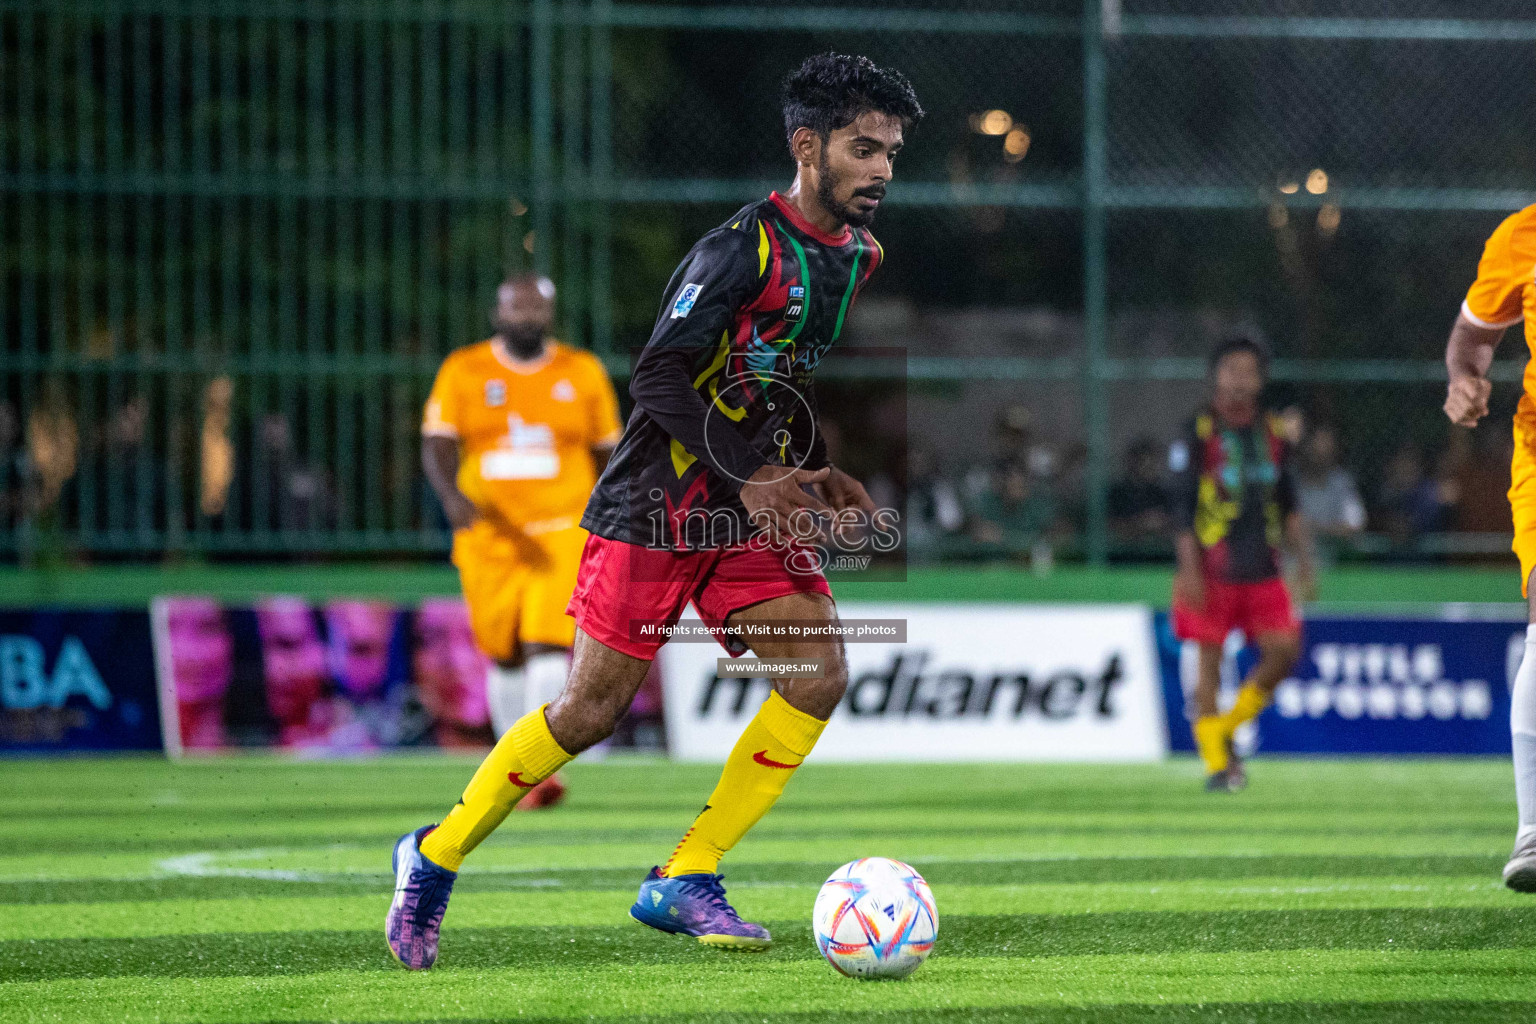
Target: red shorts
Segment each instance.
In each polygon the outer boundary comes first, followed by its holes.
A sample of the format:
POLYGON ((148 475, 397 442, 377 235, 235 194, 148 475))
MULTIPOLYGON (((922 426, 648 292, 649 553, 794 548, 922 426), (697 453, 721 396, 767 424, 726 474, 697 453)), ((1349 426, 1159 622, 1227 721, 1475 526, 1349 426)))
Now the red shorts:
POLYGON ((1280 578, 1250 583, 1233 583, 1207 577, 1205 581, 1206 599, 1203 609, 1193 609, 1176 600, 1173 607, 1173 624, 1176 637, 1205 644, 1222 645, 1233 628, 1240 629, 1251 640, 1268 633, 1293 632, 1300 628, 1287 587, 1280 578))
MULTIPOLYGON (((575 589, 567 608, 579 628, 608 647, 637 658, 651 660, 666 640, 641 636, 641 625, 673 626, 691 600, 706 625, 721 628, 732 613, 763 601, 798 593, 831 594, 826 578, 819 572, 791 571, 786 554, 766 547, 746 546, 680 552, 654 549, 593 535, 589 535, 582 553, 575 589)), ((747 646, 734 638, 722 638, 720 642, 732 656, 746 653, 747 646)))

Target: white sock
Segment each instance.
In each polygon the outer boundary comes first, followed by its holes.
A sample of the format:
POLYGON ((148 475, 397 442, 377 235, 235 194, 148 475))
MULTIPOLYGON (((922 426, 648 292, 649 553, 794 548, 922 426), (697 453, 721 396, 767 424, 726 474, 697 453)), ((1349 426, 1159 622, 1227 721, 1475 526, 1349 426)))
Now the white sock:
POLYGON ((504 735, 518 719, 524 715, 527 704, 525 673, 523 667, 507 668, 492 663, 487 670, 487 695, 493 729, 498 739, 504 735))
POLYGON ((1514 768, 1519 815, 1520 841, 1536 833, 1536 624, 1528 627, 1524 654, 1511 691, 1511 724, 1514 768))
POLYGON ((530 711, 556 700, 564 688, 568 671, 569 655, 563 651, 546 651, 527 657, 523 667, 526 678, 526 697, 525 712, 530 711))

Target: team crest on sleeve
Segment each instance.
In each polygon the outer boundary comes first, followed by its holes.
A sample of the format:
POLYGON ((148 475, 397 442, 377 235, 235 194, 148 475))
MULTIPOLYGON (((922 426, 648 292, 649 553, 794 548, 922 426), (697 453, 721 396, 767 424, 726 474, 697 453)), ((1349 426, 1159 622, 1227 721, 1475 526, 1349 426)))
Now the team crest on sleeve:
POLYGON ((701 289, 701 285, 697 283, 687 283, 679 293, 673 305, 671 315, 671 319, 686 318, 694 306, 701 289))
POLYGON ((485 403, 487 407, 500 407, 506 404, 506 385, 504 381, 499 379, 490 379, 485 382, 485 403))

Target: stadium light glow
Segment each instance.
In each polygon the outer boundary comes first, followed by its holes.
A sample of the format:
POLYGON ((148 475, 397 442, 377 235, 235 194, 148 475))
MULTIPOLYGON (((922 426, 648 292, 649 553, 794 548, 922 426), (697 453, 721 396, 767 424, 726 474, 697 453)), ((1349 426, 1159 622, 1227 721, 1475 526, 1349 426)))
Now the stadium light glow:
POLYGON ((1328 187, 1328 177, 1325 171, 1319 167, 1309 173, 1306 180, 1306 187, 1309 194, 1320 195, 1326 192, 1328 187))
POLYGON ((978 115, 973 115, 971 119, 971 126, 976 133, 992 136, 1002 136, 1007 135, 1014 124, 1013 117, 1006 111, 998 109, 992 109, 978 115))
POLYGON ((1278 186, 1278 190, 1283 194, 1290 195, 1298 193, 1300 187, 1299 183, 1293 180, 1283 182, 1278 186))
POLYGON ((1020 162, 1027 153, 1031 142, 1031 134, 1024 128, 1016 125, 1007 134, 1004 139, 1004 159, 1010 162, 1020 162))

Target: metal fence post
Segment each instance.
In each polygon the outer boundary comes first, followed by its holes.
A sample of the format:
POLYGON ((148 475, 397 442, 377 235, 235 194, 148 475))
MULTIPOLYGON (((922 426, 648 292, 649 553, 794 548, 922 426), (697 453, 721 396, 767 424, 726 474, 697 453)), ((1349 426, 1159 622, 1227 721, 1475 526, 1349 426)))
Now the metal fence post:
POLYGON ((612 79, 611 0, 593 0, 591 38, 591 89, 589 198, 593 199, 589 302, 591 306, 591 344, 594 351, 604 356, 613 355, 612 279, 612 154, 613 150, 611 93, 612 79))
POLYGON ((1109 444, 1106 359, 1107 323, 1105 209, 1106 166, 1106 79, 1104 44, 1104 9, 1114 0, 1085 0, 1083 22, 1084 98, 1083 242, 1084 264, 1084 350, 1083 373, 1085 433, 1087 441, 1086 486, 1086 551, 1090 565, 1105 565, 1108 549, 1107 503, 1109 444))
POLYGON ((532 48, 530 65, 531 139, 533 198, 532 208, 534 237, 532 247, 533 263, 536 273, 550 273, 553 221, 553 133, 554 21, 553 0, 534 0, 532 8, 532 48))

